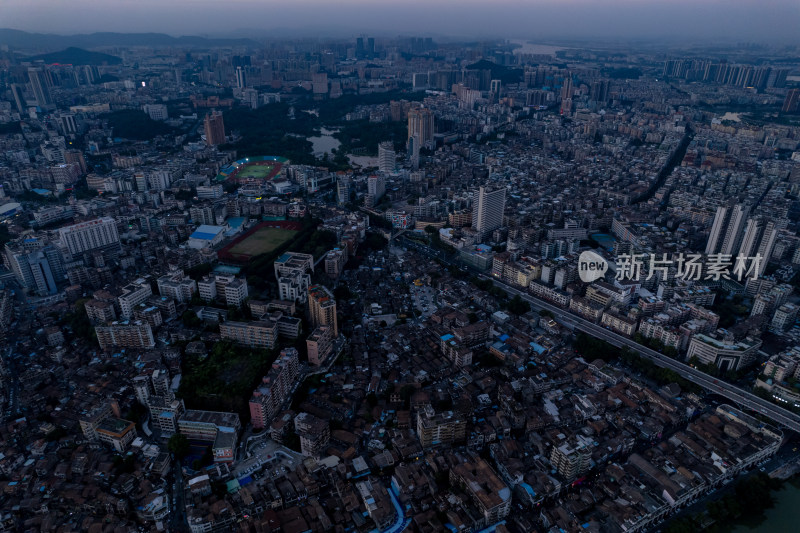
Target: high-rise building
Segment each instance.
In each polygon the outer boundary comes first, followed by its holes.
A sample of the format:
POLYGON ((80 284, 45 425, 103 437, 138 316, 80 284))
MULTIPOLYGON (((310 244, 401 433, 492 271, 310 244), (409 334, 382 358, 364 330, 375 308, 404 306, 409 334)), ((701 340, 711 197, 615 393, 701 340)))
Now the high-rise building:
POLYGON ((96 250, 120 252, 121 246, 115 219, 108 217, 104 217, 64 227, 58 230, 61 242, 65 245, 71 254, 77 255, 96 250))
POLYGON ((335 299, 329 290, 325 287, 321 285, 311 285, 308 290, 308 305, 310 319, 311 323, 315 328, 323 325, 331 327, 334 338, 338 336, 337 308, 335 299))
POLYGON ((378 152, 379 171, 389 173, 395 171, 395 166, 396 154, 394 150, 393 143, 389 141, 379 143, 378 152))
POLYGON ((472 228, 478 232, 480 240, 483 239, 493 231, 503 225, 503 219, 506 197, 506 189, 502 187, 492 188, 485 186, 481 186, 473 199, 472 228))
POLYGON ((409 110, 408 117, 408 131, 407 142, 416 136, 423 147, 430 149, 434 149, 434 116, 432 110, 422 107, 417 107, 409 110))
POLYGON ((307 352, 307 356, 309 364, 318 366, 322 364, 333 351, 333 328, 323 325, 314 329, 306 341, 307 352))
POLYGON ((378 203, 385 193, 385 178, 381 175, 375 175, 369 177, 367 181, 367 194, 365 198, 365 205, 368 207, 373 207, 378 203))
POLYGON ((413 170, 417 170, 419 168, 420 152, 420 139, 416 136, 414 136, 408 140, 408 157, 411 164, 413 170))
POLYGON ((774 222, 766 220, 764 217, 756 217, 748 219, 741 245, 737 255, 741 255, 745 257, 753 257, 758 255, 762 258, 759 264, 759 271, 755 274, 760 276, 764 271, 772 255, 773 250, 775 246, 778 231, 774 222))
POLYGON ((740 247, 749 210, 747 206, 740 204, 735 205, 719 206, 717 209, 705 251, 706 254, 720 253, 725 254, 735 255, 740 247))
POLYGON ((17 110, 20 114, 24 114, 26 112, 27 104, 24 97, 23 93, 23 89, 17 84, 11 84, 10 86, 12 94, 17 110))
POLYGON ((223 116, 221 112, 213 111, 205 115, 204 125, 206 140, 206 144, 210 146, 220 145, 225 143, 225 131, 224 127, 223 116))
POLYGON ((37 105, 42 108, 51 107, 53 103, 52 97, 49 88, 49 84, 47 80, 47 73, 41 69, 32 67, 28 69, 28 73, 32 90, 33 93, 37 101, 37 105))
POLYGON ((300 367, 297 350, 293 348, 285 348, 274 362, 267 375, 263 377, 262 382, 254 391, 249 403, 252 424, 257 430, 268 426, 275 415, 280 411, 283 404, 288 398, 298 376, 300 367))
POLYGON ((800 88, 795 88, 788 91, 782 106, 782 112, 791 113, 798 111, 800 108, 800 88))
POLYGON ((240 66, 236 68, 236 78, 237 88, 241 89, 245 89, 247 87, 246 70, 240 66))
POLYGON ((560 94, 561 104, 560 110, 561 114, 568 113, 571 111, 573 89, 572 78, 568 76, 564 79, 560 94))
POLYGON ((35 246, 7 243, 4 252, 6 263, 10 268, 18 281, 23 287, 40 295, 55 294, 58 290, 57 285, 65 279, 62 257, 55 247, 41 242, 34 242, 35 246))
POLYGON ((337 182, 337 204, 342 205, 347 204, 350 200, 350 179, 346 177, 340 177, 337 182))

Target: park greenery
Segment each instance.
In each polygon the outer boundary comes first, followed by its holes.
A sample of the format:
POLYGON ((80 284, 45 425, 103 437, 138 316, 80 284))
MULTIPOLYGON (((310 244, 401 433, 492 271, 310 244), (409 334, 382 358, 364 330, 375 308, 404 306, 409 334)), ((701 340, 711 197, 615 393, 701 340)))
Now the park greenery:
POLYGON ((338 98, 321 101, 303 98, 291 104, 286 102, 271 103, 254 110, 239 106, 224 113, 226 131, 238 133, 238 138, 234 143, 222 146, 223 149, 235 149, 239 157, 266 155, 279 155, 287 158, 296 164, 321 165, 333 170, 345 170, 349 165, 346 154, 351 151, 361 149, 367 153, 376 154, 379 142, 392 141, 398 149, 404 146, 407 133, 404 121, 375 123, 368 120, 348 121, 344 117, 359 105, 381 104, 400 99, 420 100, 424 94, 400 91, 365 95, 344 95, 338 98), (338 130, 334 135, 342 144, 331 157, 326 154, 320 161, 315 158, 309 137, 318 135, 324 126, 338 130))
POLYGON ((273 351, 262 349, 250 349, 227 342, 217 342, 206 357, 186 354, 182 366, 183 371, 178 396, 184 399, 187 408, 234 412, 238 413, 243 423, 247 423, 249 419, 248 400, 253 390, 268 371, 276 356, 273 351))
POLYGON ((175 131, 172 127, 163 122, 153 120, 146 114, 140 110, 134 109, 124 109, 100 115, 100 117, 108 122, 109 126, 113 129, 113 136, 133 140, 150 140, 157 136, 170 134, 175 131))

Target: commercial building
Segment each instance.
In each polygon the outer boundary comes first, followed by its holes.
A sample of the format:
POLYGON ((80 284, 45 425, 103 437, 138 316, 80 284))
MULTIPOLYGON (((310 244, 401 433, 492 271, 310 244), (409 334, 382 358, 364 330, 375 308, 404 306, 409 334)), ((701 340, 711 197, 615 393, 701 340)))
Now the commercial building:
POLYGON ((723 372, 739 370, 749 366, 755 359, 758 349, 762 345, 762 340, 749 337, 740 341, 735 341, 732 336, 726 330, 718 330, 714 335, 698 334, 692 337, 687 354, 687 360, 697 356, 700 363, 716 365, 723 372))
POLYGON ((492 188, 485 186, 481 186, 475 195, 473 200, 472 227, 478 234, 479 240, 483 240, 496 229, 503 225, 503 219, 506 197, 506 189, 501 187, 499 188, 492 188))
POLYGON ((115 220, 109 217, 101 218, 63 227, 58 230, 60 240, 67 248, 72 255, 80 255, 87 252, 99 250, 119 253, 121 246, 115 220))

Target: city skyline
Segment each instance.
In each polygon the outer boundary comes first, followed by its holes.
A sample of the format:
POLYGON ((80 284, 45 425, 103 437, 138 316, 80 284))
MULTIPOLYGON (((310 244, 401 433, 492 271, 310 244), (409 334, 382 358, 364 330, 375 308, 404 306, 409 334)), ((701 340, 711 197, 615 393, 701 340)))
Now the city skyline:
POLYGON ((0 30, 0 531, 172 532, 373 531, 387 533, 563 531, 573 533, 723 531, 757 524, 775 531, 793 531, 800 445, 800 49, 779 44, 796 18, 789 2, 644 2, 432 2, 258 3, 179 0, 173 3, 76 0, 70 4, 3 3, 2 22, 38 32, 0 30), (103 30, 109 33, 63 36, 39 32, 61 32, 103 30))
POLYGON ((28 31, 62 34, 102 32, 159 32, 175 35, 245 36, 265 39, 290 36, 341 37, 366 32, 383 35, 423 34, 461 38, 577 39, 642 40, 703 42, 762 42, 796 44, 800 41, 796 29, 800 21, 800 4, 787 0, 756 1, 748 0, 731 4, 715 0, 699 2, 644 2, 629 0, 600 4, 586 0, 519 2, 506 0, 488 5, 474 1, 466 3, 449 0, 427 3, 418 1, 367 3, 353 0, 334 5, 316 0, 299 2, 289 6, 282 3, 239 0, 222 4, 205 0, 183 0, 164 4, 150 0, 135 3, 82 1, 56 5, 42 0, 10 0, 3 5, 4 27, 28 31))

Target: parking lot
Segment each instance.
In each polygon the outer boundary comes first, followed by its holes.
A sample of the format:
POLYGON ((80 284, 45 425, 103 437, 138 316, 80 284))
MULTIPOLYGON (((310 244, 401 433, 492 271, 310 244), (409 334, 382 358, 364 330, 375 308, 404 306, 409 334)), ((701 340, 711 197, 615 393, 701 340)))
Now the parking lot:
POLYGON ((435 294, 433 289, 428 286, 417 286, 412 284, 410 290, 413 304, 418 314, 427 317, 434 313, 437 308, 435 302, 435 294))

